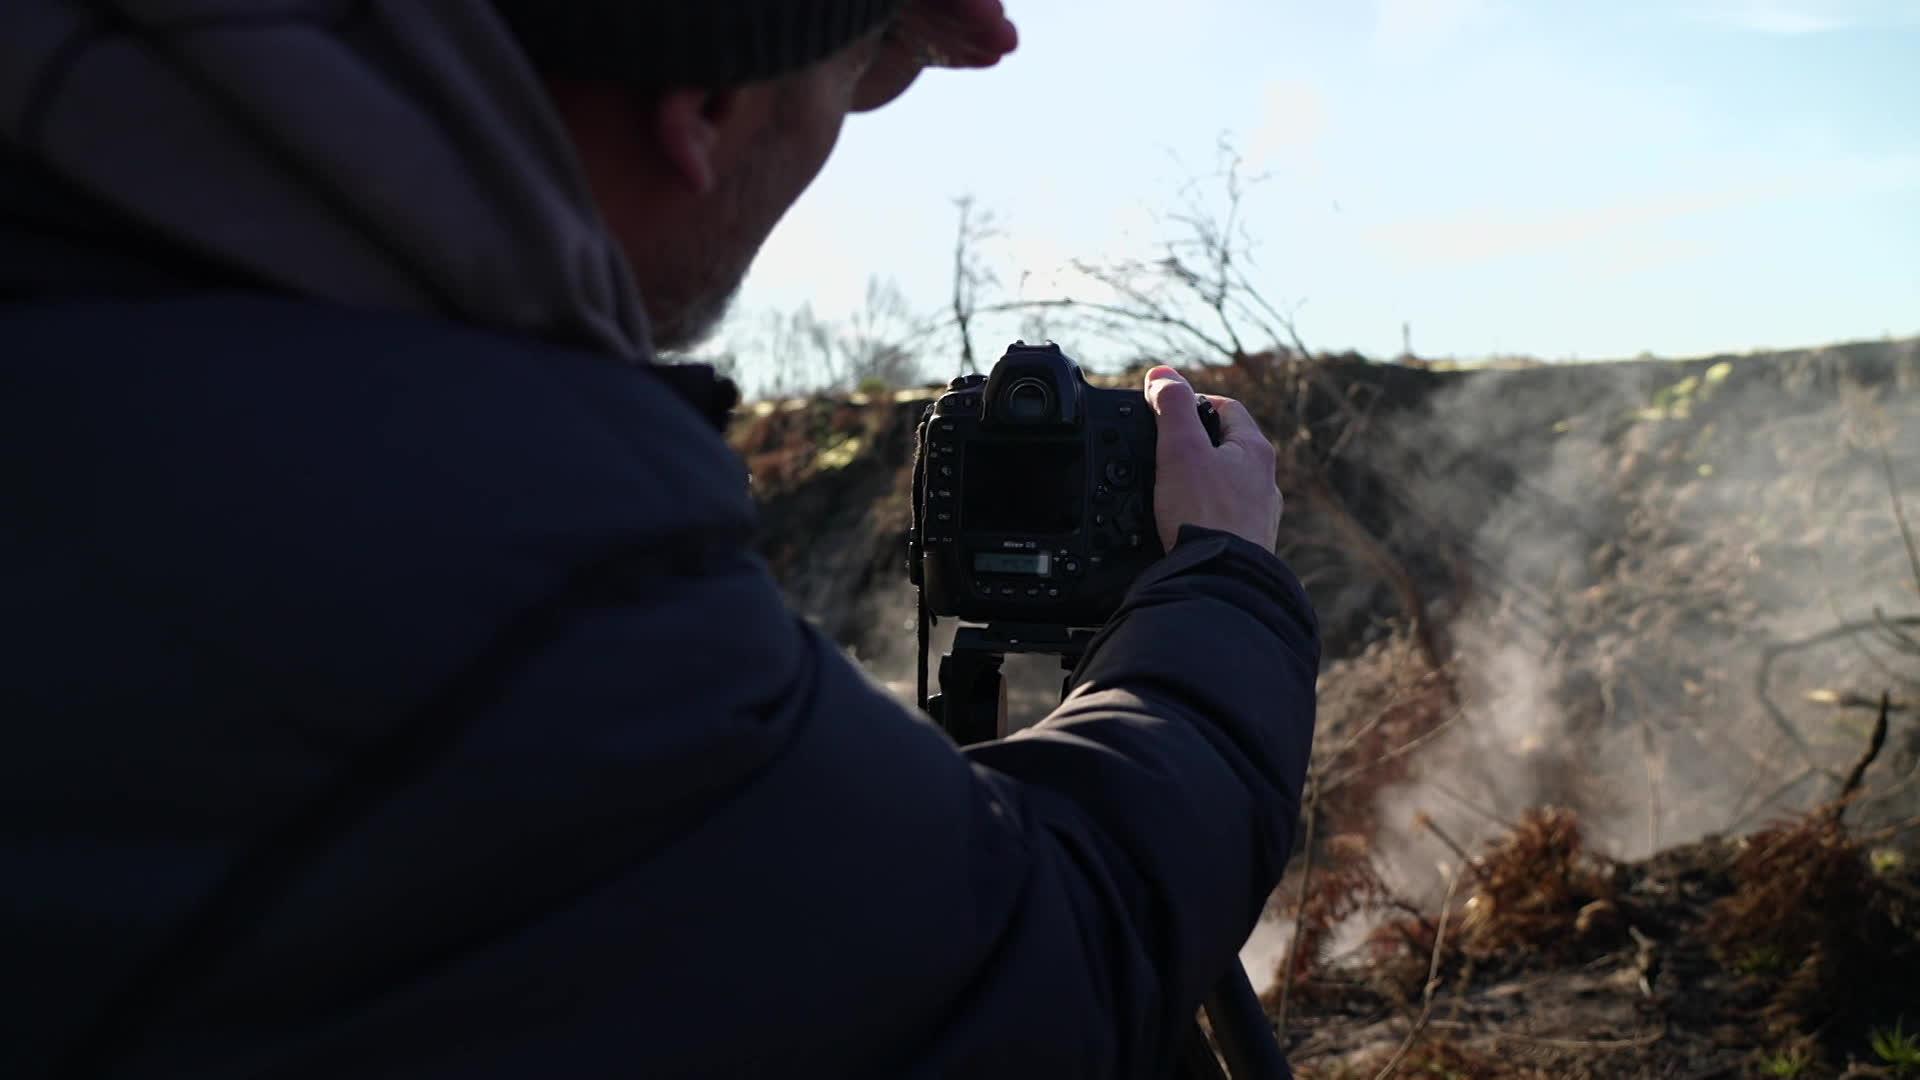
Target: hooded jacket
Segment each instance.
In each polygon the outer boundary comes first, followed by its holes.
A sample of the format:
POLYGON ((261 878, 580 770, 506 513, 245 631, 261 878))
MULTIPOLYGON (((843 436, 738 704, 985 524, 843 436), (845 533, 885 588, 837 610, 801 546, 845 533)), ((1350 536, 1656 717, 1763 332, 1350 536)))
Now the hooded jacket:
POLYGON ((0 11, 0 691, 1 1074, 9 1077, 1152 1076, 1171 1067, 1195 1005, 1249 932, 1288 855, 1310 745, 1318 646, 1307 598, 1277 558, 1239 539, 1190 528, 1103 631, 1060 708, 1028 733, 963 750, 889 697, 785 604, 750 543, 755 520, 742 467, 703 411, 651 366, 641 309, 533 77, 483 4, 15 0, 0 11))

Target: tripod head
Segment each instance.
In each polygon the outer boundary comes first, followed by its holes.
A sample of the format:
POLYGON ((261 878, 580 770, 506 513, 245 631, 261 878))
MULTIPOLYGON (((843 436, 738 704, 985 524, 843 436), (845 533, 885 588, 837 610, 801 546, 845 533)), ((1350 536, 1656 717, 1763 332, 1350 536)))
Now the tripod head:
MULTIPOLYGON (((1006 654, 1059 655, 1062 671, 1070 672, 1076 667, 1094 633, 1090 630, 1028 624, 999 623, 982 626, 959 626, 950 652, 942 657, 938 671, 940 694, 927 695, 924 685, 920 689, 921 708, 963 746, 1000 737, 1006 730, 1006 692, 1001 666, 1006 654)), ((1062 696, 1066 688, 1063 676, 1062 696)))

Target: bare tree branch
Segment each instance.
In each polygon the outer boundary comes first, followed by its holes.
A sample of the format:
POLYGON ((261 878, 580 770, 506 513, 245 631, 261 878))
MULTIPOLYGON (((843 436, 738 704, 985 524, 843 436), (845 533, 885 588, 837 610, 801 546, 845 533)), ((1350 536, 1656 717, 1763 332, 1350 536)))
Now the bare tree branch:
POLYGON ((976 202, 970 195, 955 199, 959 214, 953 253, 951 306, 952 324, 958 333, 963 367, 968 373, 977 373, 979 368, 973 344, 972 326, 979 307, 979 294, 983 286, 993 283, 993 276, 981 263, 978 249, 982 242, 995 235, 990 214, 976 214, 976 202))
POLYGON ((1303 864, 1296 905, 1296 927, 1289 940, 1283 956, 1276 1014, 1276 1027, 1284 1038, 1289 1012, 1291 985, 1295 975, 1300 936, 1299 919, 1304 916, 1310 892, 1310 883, 1314 867, 1314 844, 1320 786, 1310 765, 1306 782, 1302 852, 1303 864))

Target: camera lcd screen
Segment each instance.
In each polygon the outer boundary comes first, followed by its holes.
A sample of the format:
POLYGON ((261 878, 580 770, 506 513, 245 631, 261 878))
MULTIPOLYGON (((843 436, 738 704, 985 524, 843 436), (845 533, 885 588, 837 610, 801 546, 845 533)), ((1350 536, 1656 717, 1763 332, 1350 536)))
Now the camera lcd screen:
POLYGON ((966 445, 961 517, 965 528, 1020 533, 1062 533, 1076 531, 1081 521, 1084 478, 1083 445, 1077 442, 973 442, 966 445))
POLYGON ((974 556, 974 571, 984 573, 1000 573, 1048 576, 1051 571, 1051 553, 978 552, 974 556))

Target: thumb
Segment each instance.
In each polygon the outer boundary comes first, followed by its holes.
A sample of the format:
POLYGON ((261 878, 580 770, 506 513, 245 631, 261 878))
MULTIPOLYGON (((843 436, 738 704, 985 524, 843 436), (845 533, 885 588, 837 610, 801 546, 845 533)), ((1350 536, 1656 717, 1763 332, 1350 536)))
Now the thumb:
POLYGON ((1211 442, 1197 413, 1197 398, 1190 384, 1173 368, 1161 364, 1146 372, 1145 394, 1149 404, 1156 414, 1160 445, 1194 448, 1210 446, 1211 442))

